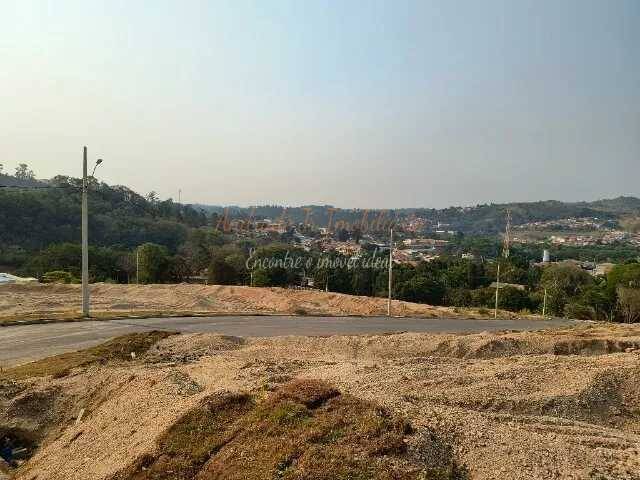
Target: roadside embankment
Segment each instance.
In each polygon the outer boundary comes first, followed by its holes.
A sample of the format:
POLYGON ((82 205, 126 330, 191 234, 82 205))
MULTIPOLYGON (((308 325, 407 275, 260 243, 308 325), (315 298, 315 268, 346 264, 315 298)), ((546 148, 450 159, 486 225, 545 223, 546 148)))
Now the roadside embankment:
MULTIPOLYGON (((180 284, 174 285, 139 285, 93 284, 91 288, 92 316, 98 318, 179 316, 229 314, 280 314, 338 316, 378 316, 387 314, 387 300, 383 298, 357 296, 313 290, 297 290, 272 287, 268 288, 232 286, 180 284)), ((27 285, 6 285, 0 287, 0 326, 18 322, 43 321, 73 321, 80 317, 81 286, 72 284, 31 284, 27 285)), ((411 316, 431 318, 448 317, 485 318, 489 312, 481 309, 462 309, 434 306, 394 300, 392 304, 392 314, 398 316, 411 316)), ((511 312, 500 312, 503 318, 513 318, 518 316, 511 312)))

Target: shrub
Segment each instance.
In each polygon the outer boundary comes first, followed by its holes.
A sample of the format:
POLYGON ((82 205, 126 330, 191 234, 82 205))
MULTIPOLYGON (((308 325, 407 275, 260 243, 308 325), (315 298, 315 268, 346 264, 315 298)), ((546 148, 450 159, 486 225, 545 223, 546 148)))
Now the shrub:
POLYGON ((594 320, 597 316, 594 308, 593 307, 576 302, 570 302, 565 305, 564 312, 565 317, 574 319, 587 320, 594 320))
POLYGON ((472 293, 469 289, 459 288, 455 288, 447 291, 445 299, 447 305, 453 306, 464 307, 468 307, 473 306, 473 298, 472 293))
POLYGON ((512 311, 519 311, 523 309, 529 309, 531 305, 528 293, 526 292, 510 286, 507 286, 500 288, 499 301, 500 308, 512 311))
POLYGON ((42 279, 43 283, 62 283, 67 284, 74 283, 78 283, 79 280, 70 273, 65 271, 52 271, 44 274, 42 279))
POLYGON ((634 288, 618 287, 618 307, 623 317, 623 320, 628 323, 635 323, 640 317, 640 289, 634 288))
POLYGON ((63 368, 63 369, 55 371, 52 375, 53 380, 54 379, 58 379, 66 377, 70 375, 71 373, 71 369, 69 368, 63 368))

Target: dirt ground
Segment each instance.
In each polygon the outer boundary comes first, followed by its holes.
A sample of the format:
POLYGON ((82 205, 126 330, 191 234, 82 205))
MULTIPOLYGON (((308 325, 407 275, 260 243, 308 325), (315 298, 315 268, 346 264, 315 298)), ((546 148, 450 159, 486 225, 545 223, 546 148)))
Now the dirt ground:
MULTIPOLYGON (((460 478, 483 479, 640 479, 640 325, 631 326, 598 324, 538 332, 456 335, 403 334, 366 336, 296 337, 250 339, 204 334, 178 335, 160 340, 145 353, 129 360, 94 364, 46 377, 2 381, 0 391, 0 426, 28 443, 41 445, 32 458, 16 472, 16 480, 94 479, 112 480, 135 463, 158 454, 159 439, 187 412, 209 396, 221 392, 244 392, 261 397, 293 379, 315 379, 327 381, 344 393, 366 401, 372 401, 409 420, 414 432, 406 438, 412 455, 428 459, 447 449, 468 475, 460 478)), ((233 478, 223 476, 209 477, 201 473, 197 478, 233 478)))
MULTIPOLYGON (((95 284, 91 287, 92 313, 98 314, 124 315, 128 314, 215 313, 306 314, 321 315, 387 315, 387 299, 357 296, 311 290, 297 290, 278 288, 260 288, 254 287, 181 284, 175 285, 135 285, 95 284)), ((51 317, 76 314, 80 311, 81 285, 42 284, 0 286, 0 321, 9 319, 51 317)), ((476 310, 463 310, 393 300, 393 315, 433 317, 456 316, 487 316, 476 310)), ((511 317, 516 315, 503 311, 502 316, 511 317)))

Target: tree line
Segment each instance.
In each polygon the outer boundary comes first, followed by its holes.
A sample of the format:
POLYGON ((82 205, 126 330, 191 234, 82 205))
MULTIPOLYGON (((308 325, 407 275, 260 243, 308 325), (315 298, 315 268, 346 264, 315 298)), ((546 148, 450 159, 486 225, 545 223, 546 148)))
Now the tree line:
MULTIPOLYGON (((364 258, 382 255, 374 247, 363 248, 359 262, 352 264, 348 258, 336 252, 307 251, 294 245, 264 240, 237 240, 208 226, 190 230, 184 243, 173 254, 166 246, 147 242, 133 250, 114 247, 90 247, 90 280, 120 283, 172 283, 188 281, 205 281, 211 284, 291 287, 311 283, 314 288, 353 295, 386 297, 388 293, 388 272, 386 268, 376 268, 364 258), (330 261, 319 261, 321 256, 328 257, 330 261), (205 270, 206 276, 193 278, 205 270)), ((469 259, 451 255, 444 255, 430 262, 394 265, 392 297, 396 299, 435 305, 489 309, 494 308, 496 269, 499 260, 501 268, 500 308, 521 313, 542 313, 579 319, 635 321, 640 313, 640 263, 633 261, 617 265, 605 276, 595 277, 575 264, 563 262, 546 266, 533 265, 521 251, 507 259, 493 260, 481 258, 469 259)), ((21 273, 36 276, 45 281, 78 282, 80 275, 80 244, 64 243, 51 245, 33 256, 21 269, 21 273)))
MULTIPOLYGON (((289 287, 311 284, 316 288, 348 294, 385 297, 388 293, 387 268, 373 268, 370 263, 360 262, 351 268, 343 261, 330 269, 317 259, 321 256, 347 261, 337 252, 321 253, 297 248, 295 236, 290 232, 279 234, 272 232, 259 238, 239 238, 216 229, 219 214, 161 199, 153 192, 144 197, 124 186, 111 186, 90 179, 90 274, 92 282, 153 283, 203 281, 201 274, 206 271, 206 282, 217 284, 289 287), (288 255, 303 259, 296 268, 248 268, 247 259, 282 258, 288 255)), ((508 260, 501 259, 502 280, 506 285, 501 289, 500 308, 516 311, 539 312, 578 318, 634 320, 640 281, 637 248, 620 245, 589 247, 557 247, 551 251, 554 259, 574 258, 579 260, 620 262, 606 277, 596 278, 574 265, 561 264, 540 268, 533 264, 541 258, 543 245, 515 245, 508 260)), ((81 179, 59 176, 35 188, 0 188, 0 269, 49 281, 76 282, 80 276, 81 264, 80 231, 81 179)), ((393 297, 401 300, 462 307, 492 308, 495 296, 496 258, 500 258, 501 245, 498 236, 457 235, 447 237, 450 241, 440 258, 433 261, 394 266, 393 297), (461 253, 471 253, 473 258, 462 258, 461 253)), ((22 181, 34 180, 33 172, 24 164, 17 173, 22 181)), ((360 240, 359 232, 339 231, 340 240, 360 240)), ((362 258, 380 255, 374 247, 363 244, 362 258)), ((597 205, 603 209, 611 204, 597 205)))

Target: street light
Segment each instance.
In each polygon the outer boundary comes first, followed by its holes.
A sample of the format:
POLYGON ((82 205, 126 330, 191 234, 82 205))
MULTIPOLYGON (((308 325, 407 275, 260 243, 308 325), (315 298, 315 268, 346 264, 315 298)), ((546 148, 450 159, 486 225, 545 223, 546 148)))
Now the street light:
MULTIPOLYGON (((82 314, 85 318, 90 316, 89 278, 88 261, 88 203, 87 148, 86 145, 83 149, 83 172, 82 195, 82 314)), ((95 173, 96 169, 104 160, 98 159, 93 169, 92 178, 95 173)))
POLYGON ((91 176, 94 177, 95 173, 96 170, 99 165, 102 164, 103 160, 102 159, 98 159, 93 169, 92 174, 91 176))

